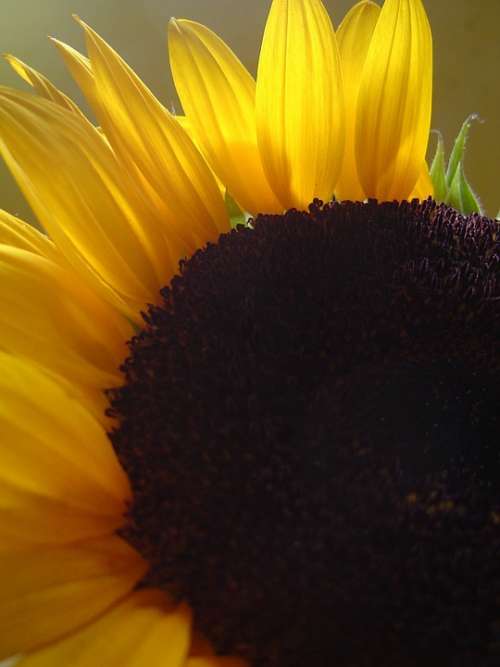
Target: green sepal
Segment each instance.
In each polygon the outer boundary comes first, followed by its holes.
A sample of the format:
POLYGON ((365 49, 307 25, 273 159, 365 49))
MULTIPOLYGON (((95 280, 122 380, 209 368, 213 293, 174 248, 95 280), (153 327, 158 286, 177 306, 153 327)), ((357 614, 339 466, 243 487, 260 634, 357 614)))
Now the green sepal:
POLYGON ((446 179, 446 170, 444 146, 443 138, 441 132, 436 131, 437 137, 437 145, 436 150, 430 169, 430 175, 434 188, 434 198, 438 201, 444 201, 448 190, 446 179))
POLYGON ((228 213, 230 220, 230 224, 232 229, 236 228, 239 225, 246 225, 247 221, 247 216, 227 190, 226 189, 225 196, 225 203, 228 213))
POLYGON ((444 142, 441 133, 437 132, 438 142, 430 170, 430 175, 434 188, 434 198, 451 206, 466 215, 473 213, 483 213, 481 203, 468 182, 464 172, 464 158, 466 145, 470 128, 474 120, 478 119, 477 114, 471 114, 464 122, 454 144, 447 166, 445 157, 444 142))
POLYGON ((455 170, 455 174, 446 197, 445 202, 462 213, 466 215, 474 213, 482 213, 482 208, 479 199, 470 186, 465 176, 463 168, 463 161, 460 161, 455 170))
POLYGON ((449 159, 446 174, 446 180, 448 188, 450 188, 452 184, 460 164, 463 162, 466 144, 470 128, 474 120, 478 119, 478 114, 470 114, 464 122, 460 131, 455 141, 454 146, 449 159))

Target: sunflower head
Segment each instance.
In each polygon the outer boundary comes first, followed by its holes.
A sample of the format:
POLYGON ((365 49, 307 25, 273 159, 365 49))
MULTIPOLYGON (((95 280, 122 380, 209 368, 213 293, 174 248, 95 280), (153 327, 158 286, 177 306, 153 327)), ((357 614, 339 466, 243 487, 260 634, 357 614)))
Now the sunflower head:
POLYGON ((422 0, 362 1, 352 8, 336 32, 320 0, 273 0, 263 39, 256 80, 215 33, 194 21, 172 20, 169 26, 169 59, 186 116, 172 116, 111 47, 81 19, 89 57, 55 39, 55 44, 99 119, 97 127, 43 75, 10 55, 7 60, 37 95, 0 88, 0 150, 47 234, 39 232, 4 211, 0 216, 0 658, 22 652, 20 667, 245 667, 331 667, 411 667, 497 664, 500 608, 499 384, 499 224, 482 216, 462 170, 468 124, 464 125, 446 168, 441 142, 430 172, 425 161, 431 113, 432 39, 422 0), (432 193, 468 214, 432 200, 432 193))
POLYGON ((500 372, 496 350, 500 322, 496 299, 498 289, 497 224, 482 218, 461 218, 452 209, 429 202, 422 204, 313 204, 308 213, 291 210, 285 216, 257 216, 251 228, 238 228, 181 265, 181 274, 162 292, 163 302, 149 310, 144 331, 131 342, 124 387, 110 391, 111 415, 120 421, 110 438, 133 486, 134 500, 124 535, 152 565, 145 580, 192 602, 200 626, 221 652, 240 653, 256 665, 282 667, 307 663, 351 665, 415 665, 438 659, 451 667, 461 655, 477 660, 492 641, 493 623, 498 614, 500 536, 495 518, 500 507, 497 402, 500 372))

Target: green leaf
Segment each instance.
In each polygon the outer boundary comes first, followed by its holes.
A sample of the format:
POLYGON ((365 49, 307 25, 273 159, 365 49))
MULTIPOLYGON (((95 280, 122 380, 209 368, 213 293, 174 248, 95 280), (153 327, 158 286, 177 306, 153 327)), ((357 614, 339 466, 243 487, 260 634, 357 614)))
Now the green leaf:
POLYGON ((239 225, 246 225, 247 217, 244 212, 226 189, 225 198, 225 202, 226 208, 228 212, 230 220, 231 228, 235 228, 239 225))
POLYGON ((478 114, 470 114, 463 124, 461 129, 455 141, 453 149, 450 156, 446 173, 446 180, 448 188, 450 188, 455 178, 459 165, 463 162, 465 149, 466 144, 470 128, 474 120, 478 119, 478 114))
POLYGON ((467 216, 472 213, 482 213, 482 208, 479 199, 470 186, 465 176, 463 168, 463 161, 460 161, 455 170, 455 174, 446 197, 445 202, 467 216))
POLYGON ((438 131, 436 131, 437 137, 437 143, 436 150, 430 169, 430 175, 434 188, 434 198, 438 201, 443 201, 445 200, 448 188, 446 180, 446 171, 444 145, 442 134, 438 131))

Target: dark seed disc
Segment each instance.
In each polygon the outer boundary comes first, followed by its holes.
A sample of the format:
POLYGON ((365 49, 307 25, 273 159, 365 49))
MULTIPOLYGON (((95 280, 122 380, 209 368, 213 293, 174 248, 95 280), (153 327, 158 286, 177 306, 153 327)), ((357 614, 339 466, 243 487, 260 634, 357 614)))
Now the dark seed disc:
POLYGON ((241 654, 258 667, 418 667, 435 664, 445 667, 500 666, 500 329, 499 224, 478 216, 464 218, 451 209, 430 202, 314 204, 308 213, 291 211, 282 216, 258 216, 251 229, 238 228, 181 264, 181 272, 162 293, 163 303, 147 312, 144 330, 131 341, 122 388, 110 391, 111 412, 121 424, 110 436, 130 479, 135 496, 124 535, 152 564, 145 581, 189 600, 197 623, 221 653, 241 654))

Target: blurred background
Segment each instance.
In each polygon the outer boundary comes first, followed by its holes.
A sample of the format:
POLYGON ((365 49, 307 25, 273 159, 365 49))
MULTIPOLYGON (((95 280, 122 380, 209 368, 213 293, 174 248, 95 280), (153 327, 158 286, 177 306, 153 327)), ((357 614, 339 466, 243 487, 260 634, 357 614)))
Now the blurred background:
MULTIPOLYGON (((0 0, 0 52, 12 53, 43 73, 88 111, 84 101, 46 35, 53 35, 83 51, 82 33, 70 15, 77 13, 114 46, 149 86, 165 105, 181 110, 170 76, 166 48, 166 24, 171 16, 196 20, 210 26, 233 48, 250 71, 255 74, 261 37, 270 0, 0 0)), ((471 130, 465 168, 472 186, 480 196, 488 214, 494 218, 500 207, 500 42, 498 27, 500 18, 500 0, 423 0, 433 28, 435 57, 433 127, 443 131, 447 152, 466 115, 476 111, 483 122, 474 124, 471 130)), ((34 218, 2 162, 0 168, 0 207, 32 222, 34 218)), ((325 0, 336 27, 353 2, 349 0, 325 0)), ((0 62, 0 83, 22 88, 24 84, 4 62, 0 62)), ((433 155, 436 137, 431 137, 429 153, 433 155)))

